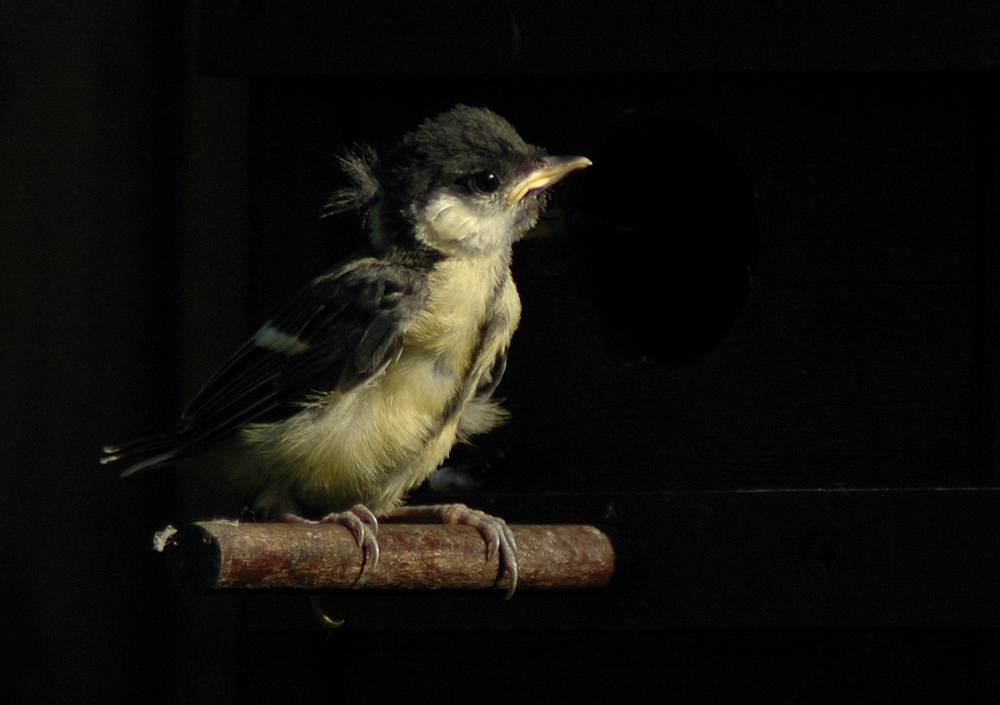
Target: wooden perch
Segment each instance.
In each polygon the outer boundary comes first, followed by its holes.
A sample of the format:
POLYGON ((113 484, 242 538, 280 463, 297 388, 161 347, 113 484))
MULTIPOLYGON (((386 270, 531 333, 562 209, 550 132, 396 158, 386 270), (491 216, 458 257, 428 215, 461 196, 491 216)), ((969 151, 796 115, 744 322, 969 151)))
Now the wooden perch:
MULTIPOLYGON (((321 590, 352 588, 375 589, 485 589, 494 587, 499 569, 497 556, 486 562, 486 549, 480 534, 470 526, 382 523, 378 534, 381 556, 378 566, 360 576, 363 553, 346 527, 330 524, 243 523, 232 521, 195 522, 178 530, 169 527, 155 536, 154 547, 163 552, 180 583, 196 591, 247 588, 321 590)), ((520 552, 518 590, 598 588, 608 585, 614 569, 614 552, 609 538, 591 525, 516 525, 511 527, 520 552)), ((507 576, 497 587, 507 588, 507 576)))

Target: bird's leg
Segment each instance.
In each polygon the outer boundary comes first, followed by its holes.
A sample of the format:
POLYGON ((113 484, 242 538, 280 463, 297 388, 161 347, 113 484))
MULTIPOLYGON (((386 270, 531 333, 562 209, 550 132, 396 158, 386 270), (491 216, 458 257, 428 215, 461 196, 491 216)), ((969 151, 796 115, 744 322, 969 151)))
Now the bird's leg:
POLYGON ((374 569, 379 562, 380 552, 377 536, 378 532, 378 521, 374 514, 364 505, 359 504, 348 510, 328 514, 317 522, 287 512, 280 515, 279 519, 284 522, 305 523, 332 523, 346 527, 353 535, 358 545, 362 550, 363 560, 358 579, 362 577, 366 570, 374 569))
POLYGON ((448 504, 407 506, 396 508, 383 519, 398 520, 405 522, 435 520, 443 524, 454 524, 471 526, 479 532, 486 544, 486 560, 490 561, 493 557, 499 554, 499 570, 497 580, 498 585, 505 573, 511 578, 506 596, 507 600, 514 594, 518 579, 518 551, 512 531, 504 520, 460 503, 448 504))

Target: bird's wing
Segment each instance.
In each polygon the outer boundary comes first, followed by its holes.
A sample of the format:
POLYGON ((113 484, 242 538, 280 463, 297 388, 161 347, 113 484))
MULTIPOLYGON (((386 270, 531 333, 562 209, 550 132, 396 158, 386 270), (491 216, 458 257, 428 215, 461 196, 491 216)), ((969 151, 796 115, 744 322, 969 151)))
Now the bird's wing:
POLYGON ((426 281, 419 272, 409 268, 364 258, 319 277, 294 297, 276 317, 267 323, 213 376, 184 413, 183 435, 226 432, 249 421, 275 421, 300 411, 301 404, 331 391, 346 391, 381 371, 401 350, 403 334, 424 302, 426 281))
POLYGON ((419 270, 371 259, 358 259, 314 280, 240 348, 206 384, 185 411, 176 436, 142 446, 118 448, 120 457, 146 455, 173 446, 160 461, 137 463, 125 473, 147 467, 222 438, 247 422, 275 422, 301 411, 302 405, 330 392, 348 390, 382 371, 401 351, 403 335, 425 299, 426 280, 419 270))

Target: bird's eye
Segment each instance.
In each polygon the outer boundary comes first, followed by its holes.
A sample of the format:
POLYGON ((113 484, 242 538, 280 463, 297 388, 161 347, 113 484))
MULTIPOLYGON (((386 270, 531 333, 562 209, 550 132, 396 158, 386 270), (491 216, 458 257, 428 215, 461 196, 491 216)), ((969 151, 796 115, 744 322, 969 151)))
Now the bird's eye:
POLYGON ((487 194, 496 192, 501 187, 501 180, 496 174, 490 171, 482 171, 468 177, 466 182, 472 190, 482 193, 487 194))

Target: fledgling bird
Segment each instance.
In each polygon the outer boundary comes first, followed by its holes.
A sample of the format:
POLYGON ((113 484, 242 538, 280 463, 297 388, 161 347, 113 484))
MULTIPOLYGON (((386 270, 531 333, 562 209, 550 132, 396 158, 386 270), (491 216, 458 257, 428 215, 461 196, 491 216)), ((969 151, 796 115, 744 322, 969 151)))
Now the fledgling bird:
POLYGON ((358 210, 366 216, 369 248, 313 280, 224 364, 192 401, 173 432, 106 448, 102 463, 128 462, 123 477, 173 460, 229 438, 228 451, 238 456, 233 470, 220 479, 251 499, 255 511, 273 519, 303 521, 316 517, 348 526, 363 549, 366 567, 378 563, 377 517, 432 514, 443 521, 474 525, 487 541, 489 558, 500 552, 500 578, 508 571, 511 594, 517 581, 517 548, 504 521, 460 505, 401 508, 402 499, 441 465, 455 443, 495 427, 506 414, 491 397, 505 369, 509 344, 522 310, 511 272, 512 245, 535 224, 547 201, 547 189, 571 172, 592 164, 586 157, 554 157, 524 142, 507 120, 488 110, 460 105, 420 124, 380 161, 370 150, 342 159, 354 186, 332 194, 327 212, 358 210))

